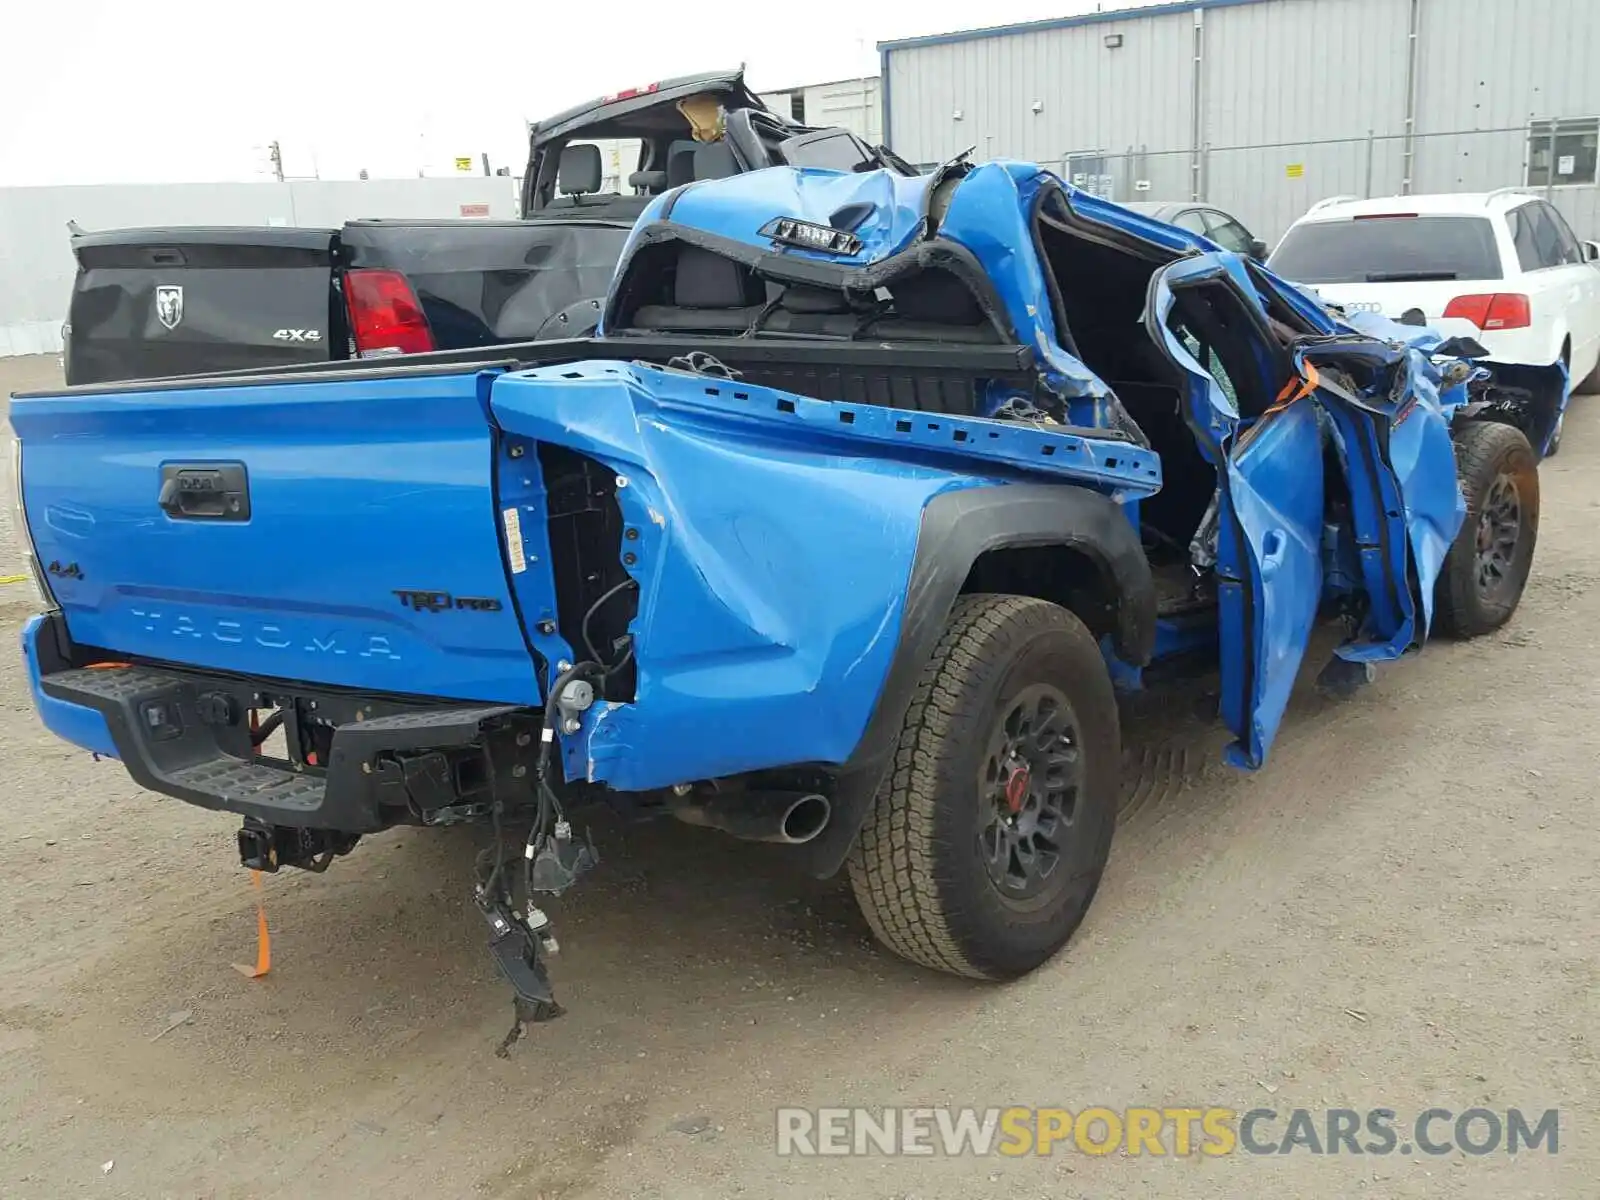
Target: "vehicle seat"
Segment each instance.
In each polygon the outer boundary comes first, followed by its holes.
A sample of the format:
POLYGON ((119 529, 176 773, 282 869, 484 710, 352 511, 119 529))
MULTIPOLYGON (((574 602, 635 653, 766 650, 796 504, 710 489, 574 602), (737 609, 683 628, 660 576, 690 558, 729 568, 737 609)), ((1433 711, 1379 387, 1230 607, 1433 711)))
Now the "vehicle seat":
POLYGON ((561 193, 571 196, 580 196, 599 192, 602 182, 602 159, 599 147, 591 143, 576 143, 565 146, 561 151, 558 168, 558 188, 561 193))
POLYGON ((748 268, 735 261, 696 247, 683 246, 677 258, 672 305, 643 305, 633 314, 634 327, 663 331, 742 331, 748 328, 766 305, 766 287, 748 268))
POLYGON ((693 161, 694 179, 699 180, 708 180, 730 177, 739 173, 739 168, 731 147, 725 140, 698 145, 694 150, 693 161))
POLYGON ((1163 476, 1162 491, 1140 502, 1140 523, 1166 536, 1170 544, 1187 545, 1217 488, 1216 471, 1200 451, 1185 413, 1185 393, 1189 380, 1146 337, 1125 364, 1138 379, 1106 380, 1128 415, 1138 424, 1148 443, 1161 459, 1163 476))
POLYGON ((668 179, 668 172, 659 170, 635 171, 627 177, 629 186, 637 191, 642 191, 652 194, 657 194, 666 188, 668 179))
POLYGON ((668 149, 666 163, 666 187, 675 188, 693 181, 695 177, 694 161, 697 144, 689 141, 679 141, 671 144, 668 149))
POLYGON ((843 339, 868 338, 970 344, 998 344, 1001 336, 970 289, 959 278, 943 270, 929 270, 891 285, 893 309, 876 311, 860 302, 852 304, 841 291, 791 284, 773 293, 777 300, 764 318, 762 328, 769 332, 831 337, 843 339))

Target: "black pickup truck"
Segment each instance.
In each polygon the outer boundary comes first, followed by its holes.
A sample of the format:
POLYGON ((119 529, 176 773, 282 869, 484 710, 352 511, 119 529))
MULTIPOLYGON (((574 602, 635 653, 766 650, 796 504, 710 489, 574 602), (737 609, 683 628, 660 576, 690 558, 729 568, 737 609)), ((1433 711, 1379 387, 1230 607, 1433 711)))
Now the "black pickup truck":
POLYGON ((741 70, 670 79, 601 98, 542 120, 532 128, 517 220, 353 220, 338 228, 150 228, 74 234, 78 268, 65 335, 67 383, 83 384, 301 364, 589 335, 599 318, 600 303, 631 227, 653 197, 685 184, 779 165, 911 169, 882 147, 870 147, 845 129, 806 127, 769 111, 745 83, 741 70), (594 139, 638 141, 639 164, 615 192, 602 192, 602 155, 594 139))

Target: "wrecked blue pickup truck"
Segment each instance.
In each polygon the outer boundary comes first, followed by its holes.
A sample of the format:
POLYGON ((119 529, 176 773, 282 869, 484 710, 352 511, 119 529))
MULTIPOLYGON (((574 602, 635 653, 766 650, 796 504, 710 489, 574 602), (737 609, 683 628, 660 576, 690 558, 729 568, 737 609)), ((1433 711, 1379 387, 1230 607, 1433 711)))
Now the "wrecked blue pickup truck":
POLYGON ((20 395, 13 402, 24 528, 48 611, 26 626, 25 649, 39 714, 62 737, 121 763, 147 789, 244 817, 238 847, 247 866, 317 868, 388 826, 480 822, 492 839, 474 892, 525 1022, 557 1013, 543 958, 554 945, 545 904, 599 860, 573 811, 595 801, 794 846, 819 876, 845 869, 868 923, 889 948, 928 967, 994 980, 1035 969, 1068 940, 1094 895, 1112 840, 1121 769, 1116 688, 1139 688, 1153 664, 1217 668, 1231 762, 1249 770, 1265 762, 1315 624, 1340 621, 1347 634, 1327 672, 1345 679, 1441 633, 1466 638, 1499 627, 1516 609, 1534 554, 1539 502, 1537 463, 1566 402, 1562 379, 1501 383, 1476 346, 1415 326, 1348 323, 1249 259, 1079 192, 1033 165, 954 163, 928 177, 783 168, 681 187, 654 200, 633 230, 604 308, 601 337, 264 375, 218 375, 20 395))

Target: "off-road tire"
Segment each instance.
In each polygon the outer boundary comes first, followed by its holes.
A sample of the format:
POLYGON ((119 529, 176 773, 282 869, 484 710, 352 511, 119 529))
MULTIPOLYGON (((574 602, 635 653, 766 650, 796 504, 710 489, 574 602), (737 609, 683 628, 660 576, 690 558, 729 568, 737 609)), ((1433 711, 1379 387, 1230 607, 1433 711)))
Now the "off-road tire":
POLYGON ((1537 459, 1524 434, 1512 426, 1491 422, 1471 422, 1454 433, 1458 477, 1467 508, 1466 518, 1445 559, 1435 587, 1434 629, 1446 636, 1463 639, 1490 633, 1507 622, 1518 607, 1531 568, 1537 539, 1540 495, 1537 459), (1519 505, 1516 545, 1502 580, 1491 594, 1479 585, 1479 542, 1485 506, 1497 481, 1504 477, 1514 485, 1519 505))
POLYGON ((981 979, 1011 979, 1038 967, 1066 943, 1085 915, 1101 879, 1114 831, 1121 759, 1118 713, 1110 678, 1095 638, 1074 614, 1046 601, 1010 595, 966 595, 958 600, 906 713, 893 760, 848 860, 848 874, 859 906, 878 940, 899 955, 933 969, 981 979), (980 781, 989 739, 1019 691, 1042 684, 1065 697, 1076 732, 1079 784, 1057 869, 1065 872, 1037 911, 1019 913, 1003 900, 980 851, 979 836, 987 817, 980 781))

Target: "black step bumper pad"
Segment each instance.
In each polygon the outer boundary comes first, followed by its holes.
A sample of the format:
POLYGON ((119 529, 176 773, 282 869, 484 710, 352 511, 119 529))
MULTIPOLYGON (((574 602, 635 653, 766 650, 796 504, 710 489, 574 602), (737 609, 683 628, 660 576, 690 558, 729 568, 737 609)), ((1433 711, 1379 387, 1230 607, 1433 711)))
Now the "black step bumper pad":
MULTIPOLYGON (((40 677, 43 695, 101 713, 121 759, 140 786, 207 808, 227 811, 272 824, 360 833, 374 832, 404 819, 404 796, 384 795, 381 773, 374 769, 382 754, 477 744, 483 736, 483 724, 517 710, 513 706, 455 705, 443 708, 418 707, 336 727, 326 769, 296 768, 255 759, 245 715, 264 690, 246 681, 134 665, 65 670, 40 677), (218 710, 229 710, 233 720, 218 720, 218 710), (392 808, 397 799, 402 806, 399 815, 392 808)), ((284 703, 284 688, 272 684, 274 700, 284 703)))

